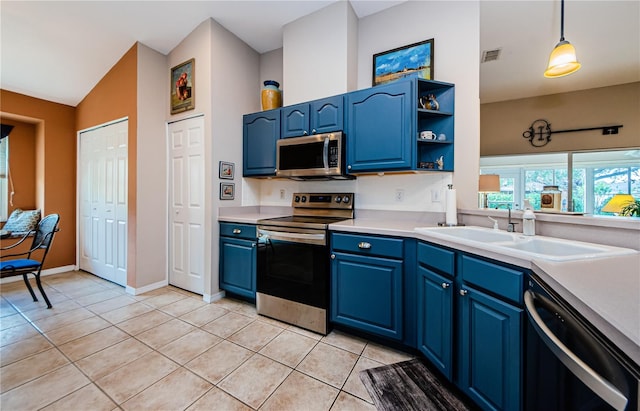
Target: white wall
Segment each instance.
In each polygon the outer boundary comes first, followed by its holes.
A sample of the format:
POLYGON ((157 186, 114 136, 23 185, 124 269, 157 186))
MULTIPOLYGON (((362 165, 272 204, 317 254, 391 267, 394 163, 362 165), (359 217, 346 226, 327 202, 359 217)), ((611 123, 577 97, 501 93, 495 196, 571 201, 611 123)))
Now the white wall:
POLYGON ((283 98, 284 106, 348 92, 349 79, 354 77, 349 72, 355 72, 356 68, 350 66, 354 60, 349 57, 349 53, 354 51, 354 38, 353 33, 349 36, 350 27, 357 20, 349 2, 341 1, 332 4, 308 16, 303 17, 285 26, 283 34, 283 98))
POLYGON ((137 97, 138 101, 137 124, 137 208, 135 221, 137 234, 135 267, 136 279, 136 288, 166 280, 167 264, 167 234, 165 224, 167 220, 167 185, 163 177, 167 172, 167 148, 165 141, 164 113, 168 102, 169 84, 167 73, 167 57, 138 42, 137 97))
MULTIPOLYGON (((280 48, 260 55, 259 66, 260 73, 258 79, 258 87, 261 89, 265 80, 276 80, 281 86, 282 93, 284 98, 284 90, 282 90, 283 82, 283 48, 280 48)), ((256 95, 257 106, 255 111, 261 110, 260 92, 259 91, 256 95)))
POLYGON ((218 207, 243 205, 244 191, 250 196, 251 186, 242 184, 243 148, 243 136, 242 115, 257 110, 258 112, 260 88, 256 80, 260 78, 260 55, 218 23, 211 20, 211 124, 211 131, 213 147, 212 155, 213 189, 211 194, 213 209, 211 216, 211 259, 212 269, 211 284, 205 283, 205 293, 212 295, 218 292, 219 286, 219 226, 217 221, 218 207), (233 180, 219 180, 218 175, 218 161, 235 162, 235 174, 233 180), (219 200, 219 186, 221 181, 235 183, 235 200, 219 200))
POLYGON ((428 39, 434 38, 435 79, 456 84, 455 138, 456 142, 455 173, 430 173, 360 176, 355 181, 321 182, 294 182, 286 180, 251 180, 251 185, 260 186, 259 203, 265 205, 290 205, 292 191, 356 191, 356 207, 362 209, 425 211, 444 211, 444 201, 431 202, 433 190, 443 198, 447 184, 453 183, 458 191, 458 208, 477 208, 477 180, 479 164, 479 3, 475 1, 414 1, 407 2, 357 21, 357 42, 351 34, 355 22, 347 18, 348 26, 342 38, 326 38, 320 35, 306 33, 320 26, 333 26, 332 19, 337 19, 337 27, 341 27, 345 10, 332 5, 285 27, 284 48, 284 70, 288 93, 296 93, 294 97, 289 96, 285 104, 314 99, 352 90, 343 85, 345 73, 348 77, 353 64, 339 58, 349 58, 332 49, 342 50, 342 45, 347 45, 346 51, 357 47, 357 89, 371 88, 372 54, 428 39), (310 50, 318 50, 321 57, 338 59, 337 65, 343 68, 336 76, 335 84, 328 90, 325 84, 326 64, 318 65, 306 64, 310 50), (404 201, 396 201, 396 190, 403 190, 404 201), (280 189, 285 189, 285 199, 280 199, 280 189))

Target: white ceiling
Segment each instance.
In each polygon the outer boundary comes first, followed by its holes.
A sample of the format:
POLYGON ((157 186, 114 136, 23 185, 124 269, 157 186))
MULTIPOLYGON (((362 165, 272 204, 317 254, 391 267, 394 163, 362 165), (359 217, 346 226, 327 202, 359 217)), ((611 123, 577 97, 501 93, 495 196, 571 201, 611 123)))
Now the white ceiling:
MULTIPOLYGON (((79 102, 134 43, 138 41, 164 54, 168 53, 200 23, 211 16, 261 54, 282 47, 282 26, 339 0, 170 1, 15 1, 1 0, 0 5, 0 88, 74 106, 79 102)), ((480 65, 480 101, 488 102, 640 81, 640 2, 633 0, 618 1, 608 0, 593 1, 567 0, 565 7, 565 38, 576 46, 582 69, 573 75, 559 79, 546 79, 542 76, 548 55, 559 39, 560 5, 559 0, 511 1, 482 0, 480 4, 480 50, 502 48, 499 60, 480 65)), ((406 1, 349 0, 359 19, 406 1)))

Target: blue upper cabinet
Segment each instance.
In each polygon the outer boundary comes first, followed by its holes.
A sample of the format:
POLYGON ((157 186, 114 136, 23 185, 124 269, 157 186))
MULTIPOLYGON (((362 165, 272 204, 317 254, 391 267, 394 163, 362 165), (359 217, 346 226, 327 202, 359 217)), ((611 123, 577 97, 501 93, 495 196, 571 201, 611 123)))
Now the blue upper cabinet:
POLYGON ((243 116, 243 176, 271 176, 275 175, 276 163, 276 142, 280 137, 281 122, 280 109, 275 109, 243 116))
POLYGON ((343 130, 344 120, 344 112, 343 95, 341 95, 285 107, 281 109, 282 115, 282 138, 296 137, 343 130))
POLYGON ((414 96, 413 81, 399 81, 394 83, 357 91, 347 94, 347 125, 346 129, 347 141, 347 168, 349 173, 407 170, 415 167, 415 136, 416 100, 414 96))

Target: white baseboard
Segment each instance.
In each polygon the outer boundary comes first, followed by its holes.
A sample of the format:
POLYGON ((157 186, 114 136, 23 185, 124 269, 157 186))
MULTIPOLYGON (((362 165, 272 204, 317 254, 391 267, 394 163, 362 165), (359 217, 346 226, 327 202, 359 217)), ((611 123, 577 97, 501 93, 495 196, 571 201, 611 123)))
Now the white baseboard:
POLYGON ((146 292, 152 291, 156 289, 168 286, 168 280, 164 280, 159 282, 154 283, 141 287, 135 288, 127 285, 125 288, 126 293, 133 295, 137 295, 142 294, 146 292))
POLYGON ((221 291, 215 294, 203 294, 203 301, 210 303, 220 300, 225 297, 225 292, 226 291, 222 290, 221 291))
MULTIPOLYGON (((71 271, 77 271, 77 266, 73 265, 69 265, 67 266, 57 267, 49 269, 43 270, 41 272, 41 277, 46 276, 63 273, 71 271)), ((14 277, 9 277, 1 279, 0 284, 8 283, 18 281, 23 281, 22 276, 12 276, 14 277)), ((33 276, 29 276, 29 278, 33 278, 33 276)))

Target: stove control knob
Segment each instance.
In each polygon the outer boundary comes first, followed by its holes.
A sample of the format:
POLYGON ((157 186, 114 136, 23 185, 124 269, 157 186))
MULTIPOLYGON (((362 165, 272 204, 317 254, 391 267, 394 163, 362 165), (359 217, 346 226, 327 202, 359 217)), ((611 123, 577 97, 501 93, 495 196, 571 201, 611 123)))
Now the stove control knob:
POLYGON ((307 201, 307 197, 306 196, 302 196, 302 201, 303 203, 307 201))
POLYGON ((300 202, 300 196, 297 196, 296 194, 294 202, 295 200, 296 204, 298 202, 300 202))
POLYGON ((349 196, 344 196, 342 200, 344 204, 345 203, 346 204, 350 202, 350 200, 349 196))
POLYGON ((340 196, 336 196, 335 201, 337 203, 341 203, 342 201, 342 197, 340 196))

